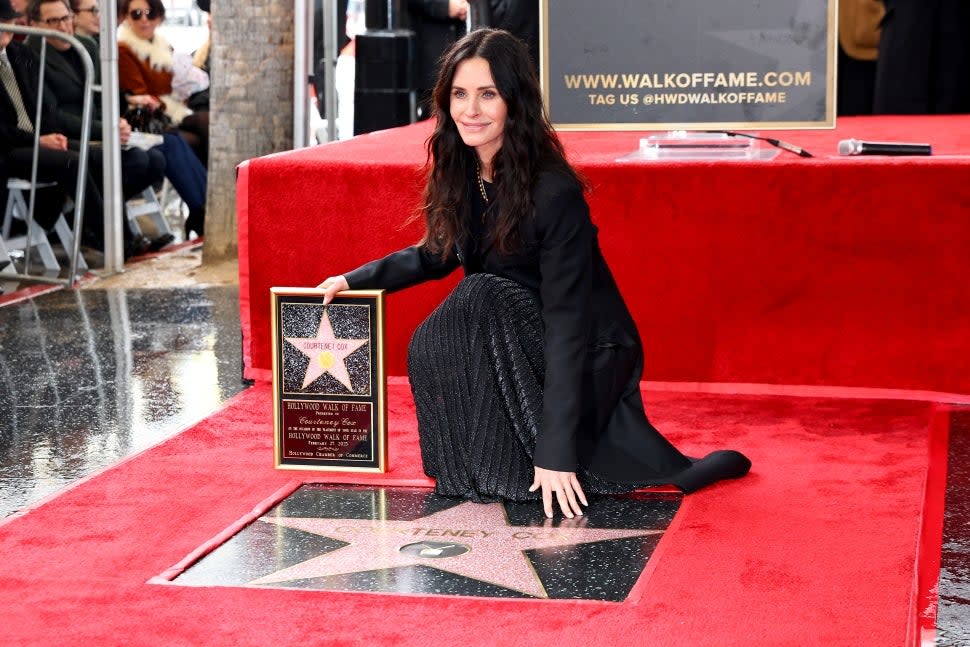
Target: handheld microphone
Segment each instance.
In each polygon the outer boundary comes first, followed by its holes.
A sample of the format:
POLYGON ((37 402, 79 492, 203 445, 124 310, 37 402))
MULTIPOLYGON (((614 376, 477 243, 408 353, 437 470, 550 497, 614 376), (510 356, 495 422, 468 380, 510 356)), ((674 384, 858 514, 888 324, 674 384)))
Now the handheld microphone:
POLYGON ((844 156, 849 155, 917 155, 926 156, 932 154, 931 144, 915 143, 877 142, 868 142, 855 139, 847 139, 839 142, 838 147, 839 154, 844 156))

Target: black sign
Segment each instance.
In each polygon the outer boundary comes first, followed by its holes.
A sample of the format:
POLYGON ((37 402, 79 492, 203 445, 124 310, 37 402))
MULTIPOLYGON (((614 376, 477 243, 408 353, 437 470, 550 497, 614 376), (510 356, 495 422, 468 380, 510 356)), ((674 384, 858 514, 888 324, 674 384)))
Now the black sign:
POLYGON ((714 3, 707 0, 541 0, 542 40, 541 66, 544 96, 551 120, 558 129, 660 130, 834 127, 836 31, 836 0, 720 0, 714 3))

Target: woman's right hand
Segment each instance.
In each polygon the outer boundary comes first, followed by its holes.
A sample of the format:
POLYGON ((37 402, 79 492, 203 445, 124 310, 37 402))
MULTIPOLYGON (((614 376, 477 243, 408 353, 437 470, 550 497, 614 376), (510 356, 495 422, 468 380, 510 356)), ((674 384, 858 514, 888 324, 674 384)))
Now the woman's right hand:
POLYGON ((316 287, 325 291, 323 303, 325 305, 331 301, 338 292, 350 289, 347 281, 343 275, 338 276, 329 277, 316 287))
POLYGON ((147 107, 151 110, 155 110, 161 106, 161 101, 152 95, 128 95, 127 100, 128 104, 135 106, 147 107))

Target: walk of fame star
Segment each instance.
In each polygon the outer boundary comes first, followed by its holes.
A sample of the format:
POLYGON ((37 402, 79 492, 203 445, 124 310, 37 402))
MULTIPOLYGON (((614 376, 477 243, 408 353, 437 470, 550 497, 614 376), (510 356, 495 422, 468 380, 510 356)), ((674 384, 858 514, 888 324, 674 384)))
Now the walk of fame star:
POLYGON ((304 338, 288 337, 284 339, 310 359, 305 374, 302 386, 304 389, 325 373, 328 373, 353 393, 353 388, 345 362, 345 358, 368 342, 367 338, 355 340, 336 338, 329 318, 328 309, 324 308, 317 334, 315 338, 304 338))
POLYGON ((661 534, 662 530, 644 529, 597 529, 582 527, 542 527, 509 525, 502 503, 482 504, 466 502, 446 510, 408 521, 312 518, 263 516, 262 521, 346 542, 345 546, 250 581, 249 585, 271 585, 297 580, 417 565, 427 566, 516 591, 537 598, 549 597, 525 551, 536 549, 555 548, 610 540, 661 534))
POLYGON ((188 586, 249 586, 324 591, 352 591, 397 594, 547 599, 579 599, 620 602, 627 600, 679 508, 683 497, 664 493, 635 493, 594 497, 583 518, 546 520, 537 502, 478 504, 438 495, 426 488, 338 485, 304 483, 210 553, 175 577, 173 583, 188 586))

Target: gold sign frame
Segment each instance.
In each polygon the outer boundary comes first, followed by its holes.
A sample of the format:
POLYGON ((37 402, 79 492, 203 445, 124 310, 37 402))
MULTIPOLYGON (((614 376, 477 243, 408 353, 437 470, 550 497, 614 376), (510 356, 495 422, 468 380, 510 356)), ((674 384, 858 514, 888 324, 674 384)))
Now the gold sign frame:
POLYGON ((387 410, 384 335, 384 290, 352 290, 341 292, 325 307, 322 302, 324 291, 316 288, 272 287, 271 306, 274 443, 274 466, 278 469, 339 471, 346 472, 387 472, 387 410))

